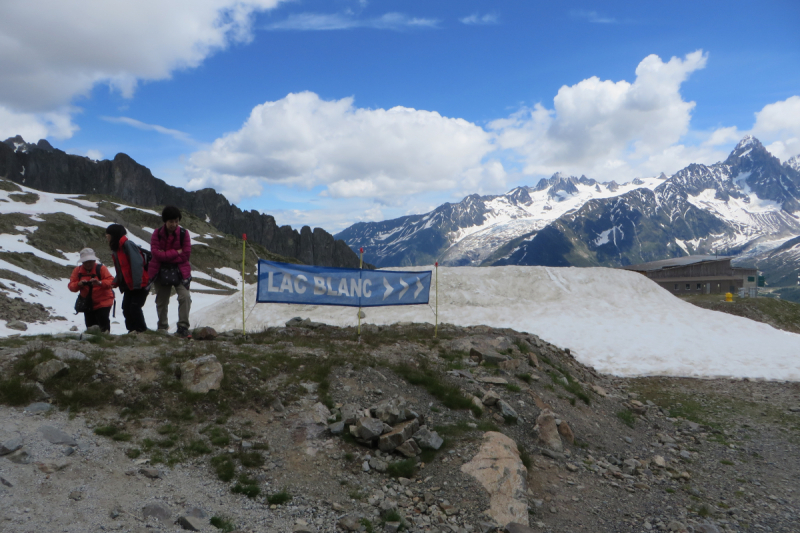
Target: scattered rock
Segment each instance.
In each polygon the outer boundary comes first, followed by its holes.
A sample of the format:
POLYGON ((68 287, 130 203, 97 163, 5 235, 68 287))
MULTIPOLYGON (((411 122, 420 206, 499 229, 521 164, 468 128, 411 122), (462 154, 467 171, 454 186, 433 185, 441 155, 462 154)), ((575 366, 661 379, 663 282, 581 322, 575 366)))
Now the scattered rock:
POLYGON ((443 445, 443 440, 436 431, 430 431, 427 427, 423 426, 412 436, 414 440, 420 448, 437 450, 443 445))
POLYGON ((503 531, 505 533, 534 533, 534 530, 526 525, 521 524, 519 523, 513 522, 506 525, 503 531))
POLYGON ((414 439, 409 439, 395 449, 400 453, 406 457, 413 457, 421 453, 421 449, 417 443, 414 439))
POLYGON ((59 347, 54 350, 55 357, 62 361, 67 360, 79 360, 81 361, 89 359, 84 353, 77 350, 68 349, 59 347))
POLYGON ((535 368, 539 368, 539 363, 537 355, 534 353, 530 353, 528 354, 529 364, 535 368))
POLYGON ((208 514, 204 510, 199 507, 191 507, 186 510, 185 515, 186 516, 202 519, 208 518, 208 514))
POLYGON ((214 328, 210 327, 201 327, 193 330, 192 335, 193 340, 207 341, 211 341, 217 338, 218 334, 214 328))
POLYGON ((338 520, 337 525, 345 531, 360 531, 361 525, 358 520, 354 517, 348 515, 343 517, 338 520))
POLYGON ((18 437, 7 441, 0 444, 0 456, 9 454, 18 450, 23 446, 23 442, 22 438, 18 437))
POLYGON ((519 418, 517 412, 512 408, 510 404, 503 400, 498 401, 498 405, 500 408, 502 416, 507 419, 510 418, 515 420, 519 418))
POLYGON ((41 472, 48 474, 62 470, 71 464, 70 462, 64 459, 58 461, 52 462, 41 462, 35 463, 41 472))
POLYGON ((18 464, 30 464, 31 460, 30 456, 27 451, 23 449, 20 449, 10 454, 6 455, 6 458, 11 461, 18 464))
POLYGON ((370 441, 379 437, 383 432, 384 427, 383 422, 377 419, 369 417, 360 417, 356 424, 356 437, 366 441, 370 441))
POLYGON ((14 486, 9 480, 2 476, 0 476, 0 484, 1 484, 10 488, 14 486))
POLYGON ((507 385, 508 381, 504 378, 489 376, 482 376, 477 379, 478 382, 490 384, 501 385, 507 385))
POLYGON ((139 472, 146 477, 152 479, 158 479, 162 477, 159 469, 150 467, 140 468, 139 472))
POLYGON ((528 526, 527 491, 527 471, 520 458, 516 443, 500 432, 485 432, 480 450, 472 460, 461 467, 461 471, 474 477, 488 491, 490 498, 490 507, 487 514, 498 523, 503 524, 514 522, 528 526))
POLYGON ((70 446, 77 446, 77 441, 73 438, 59 429, 48 425, 42 425, 38 430, 46 440, 53 444, 62 444, 70 446))
POLYGON ((602 397, 607 397, 607 393, 605 389, 604 388, 594 384, 591 384, 591 389, 597 394, 602 397))
POLYGON ((20 331, 26 331, 27 329, 27 325, 26 323, 19 320, 14 320, 6 323, 6 327, 10 329, 12 329, 20 331))
POLYGON ((223 376, 223 368, 214 355, 208 355, 185 362, 180 365, 181 377, 181 382, 186 389, 192 392, 201 393, 206 393, 211 390, 219 390, 223 376))
POLYGON ((52 359, 37 365, 33 370, 38 380, 42 382, 55 377, 60 377, 66 374, 69 370, 69 366, 59 359, 52 359))
POLYGON ((402 423, 401 423, 396 426, 388 433, 384 434, 379 437, 379 442, 378 446, 381 451, 392 451, 412 437, 419 429, 419 424, 416 418, 402 423))
POLYGON ((345 426, 345 422, 341 421, 340 421, 329 425, 328 428, 331 434, 334 435, 339 435, 343 433, 344 431, 345 426))
POLYGON ((489 406, 495 405, 501 398, 497 393, 492 390, 486 392, 481 400, 484 405, 489 406))
POLYGON ((144 519, 146 520, 151 517, 155 518, 163 522, 167 522, 171 520, 172 514, 170 509, 164 503, 158 502, 151 502, 143 507, 142 512, 144 519))
POLYGON ((575 437, 570 427, 566 421, 562 421, 561 424, 558 424, 558 432, 561 437, 571 445, 574 444, 575 437))
POLYGON ((179 525, 185 530, 194 531, 201 531, 205 525, 204 521, 196 517, 190 516, 180 516, 176 522, 179 525))
POLYGON ((83 497, 83 493, 79 490, 74 490, 76 491, 71 491, 69 494, 69 498, 76 501, 80 501, 83 497))

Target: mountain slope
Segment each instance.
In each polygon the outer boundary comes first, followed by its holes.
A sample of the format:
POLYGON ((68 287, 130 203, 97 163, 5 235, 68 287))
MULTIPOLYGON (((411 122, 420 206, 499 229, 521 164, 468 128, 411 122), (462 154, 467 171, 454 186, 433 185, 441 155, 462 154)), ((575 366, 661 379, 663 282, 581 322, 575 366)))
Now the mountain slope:
MULTIPOLYGON (((93 248, 102 262, 113 269, 110 252, 104 236, 106 227, 111 223, 120 223, 128 228, 130 239, 148 250, 152 232, 162 224, 160 214, 155 211, 125 204, 107 196, 63 195, 43 192, 0 179, 0 321, 23 320, 31 331, 45 333, 67 329, 72 325, 82 326, 82 316, 74 316, 72 306, 76 296, 66 288, 72 269, 78 264, 78 252, 85 247, 93 248)), ((193 243, 191 261, 193 269, 193 311, 241 288, 242 258, 241 240, 221 232, 203 220, 187 213, 181 223, 188 230, 193 243)), ((273 254, 258 244, 250 243, 247 254, 245 280, 251 283, 255 282, 257 257, 294 263, 298 260, 273 254)), ((11 333, 0 322, 0 334, 11 333)), ((154 315, 154 303, 151 298, 149 312, 154 315)))
POLYGON ((486 265, 617 266, 697 253, 736 253, 772 243, 774 247, 787 238, 800 234, 800 221, 796 215, 800 210, 800 163, 795 157, 783 164, 766 150, 757 139, 747 136, 740 142, 725 161, 712 165, 692 164, 668 178, 663 175, 620 185, 558 174, 534 187, 520 187, 500 196, 471 196, 457 204, 444 204, 430 213, 376 223, 359 223, 336 235, 353 247, 365 246, 367 259, 379 266, 414 265, 421 255, 428 264, 437 258, 444 265, 486 265))
POLYGON ((278 227, 273 217, 253 211, 243 211, 228 202, 222 195, 211 189, 188 192, 181 188, 171 186, 153 176, 149 169, 137 163, 127 155, 119 153, 113 160, 95 161, 54 149, 45 139, 31 145, 18 136, 0 143, 0 176, 26 186, 42 191, 64 194, 105 194, 136 205, 148 207, 174 205, 212 224, 223 232, 238 236, 246 232, 250 240, 263 246, 272 253, 295 258, 303 263, 323 266, 358 267, 359 257, 343 242, 339 242, 321 228, 303 227, 300 232, 288 226, 278 227))

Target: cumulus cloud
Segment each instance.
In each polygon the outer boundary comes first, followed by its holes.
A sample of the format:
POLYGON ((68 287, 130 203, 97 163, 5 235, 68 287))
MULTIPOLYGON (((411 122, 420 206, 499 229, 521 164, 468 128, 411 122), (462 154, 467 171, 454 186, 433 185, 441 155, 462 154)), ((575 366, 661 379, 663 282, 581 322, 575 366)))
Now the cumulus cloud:
POLYGON ((644 58, 636 68, 636 78, 632 83, 622 80, 617 82, 591 77, 571 86, 562 86, 553 100, 553 108, 549 109, 539 103, 530 108, 524 108, 507 118, 491 122, 488 127, 498 135, 498 145, 521 153, 526 160, 525 173, 550 175, 557 170, 582 173, 603 179, 626 179, 649 172, 673 171, 692 161, 704 160, 717 154, 713 149, 706 147, 690 148, 677 145, 681 138, 688 132, 694 103, 683 100, 680 91, 681 84, 695 71, 705 67, 708 55, 696 50, 682 59, 674 57, 665 63, 656 54, 644 58))
POLYGON ((460 22, 467 25, 489 25, 496 24, 499 22, 497 14, 493 13, 488 13, 484 15, 479 15, 478 13, 474 13, 470 15, 459 19, 460 22))
POLYGON ((37 115, 68 107, 78 97, 87 95, 96 84, 106 84, 126 97, 132 97, 139 81, 167 79, 176 69, 196 67, 209 55, 230 45, 251 40, 252 14, 275 7, 280 0, 140 0, 136 2, 98 2, 87 0, 68 2, 57 0, 29 0, 25 2, 0 2, 0 95, 0 105, 25 123, 20 128, 42 131, 48 136, 69 137, 76 128, 62 120, 71 119, 73 107, 51 119, 37 115))
POLYGON ((440 22, 436 19, 413 17, 400 13, 388 13, 376 18, 359 19, 351 13, 322 14, 318 13, 299 13, 290 15, 287 19, 270 24, 265 29, 274 30, 320 31, 325 30, 341 30, 357 28, 367 28, 391 30, 398 30, 410 28, 436 28, 440 22))
POLYGON ((209 148, 191 154, 186 171, 193 187, 222 183, 233 185, 238 180, 244 180, 238 188, 244 195, 252 180, 309 188, 323 186, 323 195, 332 198, 368 198, 387 204, 396 203, 398 199, 425 192, 475 188, 504 182, 505 172, 502 165, 496 161, 484 162, 484 157, 494 150, 491 133, 465 120, 443 117, 439 113, 400 107, 388 109, 365 109, 355 107, 351 97, 327 102, 312 92, 302 92, 255 107, 241 129, 216 140, 209 148))
POLYGON ((769 143, 767 147, 770 152, 781 160, 786 160, 800 153, 800 96, 793 96, 785 100, 766 105, 762 110, 756 113, 756 119, 751 134, 769 143))
POLYGON ((178 130, 168 128, 158 125, 148 124, 132 118, 126 117, 110 117, 104 116, 100 119, 111 123, 124 124, 145 131, 155 131, 162 134, 170 136, 180 141, 190 144, 196 144, 189 134, 178 130))
POLYGON ((56 111, 50 112, 30 113, 14 111, 0 104, 0 140, 15 136, 20 135, 28 142, 35 142, 43 138, 50 137, 58 139, 70 138, 79 128, 72 122, 72 117, 76 110, 66 107, 56 111))
POLYGON ((603 16, 599 14, 595 11, 581 10, 571 10, 570 14, 572 17, 585 19, 592 23, 605 24, 613 24, 617 23, 617 20, 611 17, 603 16))

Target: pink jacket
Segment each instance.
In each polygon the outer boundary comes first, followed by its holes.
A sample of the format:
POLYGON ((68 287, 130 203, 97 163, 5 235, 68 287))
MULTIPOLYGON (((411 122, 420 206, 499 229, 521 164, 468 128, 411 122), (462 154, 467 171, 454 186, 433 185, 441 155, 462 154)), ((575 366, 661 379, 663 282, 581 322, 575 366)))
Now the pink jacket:
POLYGON ((150 279, 154 279, 160 270, 162 263, 170 263, 177 264, 184 280, 191 277, 191 267, 190 263, 191 247, 191 239, 188 231, 179 226, 173 234, 169 235, 164 225, 163 226, 154 231, 151 237, 151 248, 152 258, 149 264, 148 273, 150 279), (184 232, 183 243, 181 248, 180 234, 182 230, 184 232), (183 253, 179 255, 177 251, 182 249, 183 253))

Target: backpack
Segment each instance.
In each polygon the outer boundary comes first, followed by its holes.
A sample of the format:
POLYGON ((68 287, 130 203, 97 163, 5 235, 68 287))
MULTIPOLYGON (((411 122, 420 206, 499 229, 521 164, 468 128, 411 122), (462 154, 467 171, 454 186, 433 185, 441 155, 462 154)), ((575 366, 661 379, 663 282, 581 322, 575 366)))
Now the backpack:
POLYGON ((153 257, 151 251, 140 247, 134 243, 138 248, 143 260, 143 268, 146 272, 153 257))
MULTIPOLYGON (((89 312, 93 310, 92 294, 93 290, 93 285, 89 285, 89 290, 86 297, 78 296, 75 303, 75 314, 89 312)), ((98 262, 95 269, 95 276, 91 276, 90 279, 96 276, 99 280, 101 277, 101 271, 100 271, 102 264, 98 262)), ((80 278, 84 276, 79 276, 80 278)))
MULTIPOLYGON (((184 236, 187 230, 184 228, 179 226, 180 231, 179 234, 179 241, 181 249, 183 248, 184 236)), ((162 226, 156 231, 161 231, 163 236, 164 229, 164 226, 162 226)))

